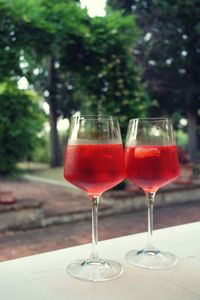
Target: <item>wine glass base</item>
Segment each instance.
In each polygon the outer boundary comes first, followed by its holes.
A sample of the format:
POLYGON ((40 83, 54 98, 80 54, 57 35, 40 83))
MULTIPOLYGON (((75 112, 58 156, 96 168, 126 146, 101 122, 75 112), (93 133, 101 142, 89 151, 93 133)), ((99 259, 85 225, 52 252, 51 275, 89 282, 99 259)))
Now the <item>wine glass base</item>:
POLYGON ((121 264, 115 261, 109 260, 100 259, 96 260, 92 260, 88 259, 89 260, 78 260, 68 265, 67 269, 67 273, 71 276, 81 280, 88 281, 99 282, 108 281, 114 279, 118 277, 122 274, 123 270, 121 264))
POLYGON ((161 252, 154 248, 152 249, 145 249, 137 251, 138 250, 133 250, 127 253, 125 257, 127 261, 131 264, 141 268, 156 270, 163 269, 167 269, 171 268, 175 266, 177 262, 177 259, 174 254, 173 254, 169 252, 161 252))

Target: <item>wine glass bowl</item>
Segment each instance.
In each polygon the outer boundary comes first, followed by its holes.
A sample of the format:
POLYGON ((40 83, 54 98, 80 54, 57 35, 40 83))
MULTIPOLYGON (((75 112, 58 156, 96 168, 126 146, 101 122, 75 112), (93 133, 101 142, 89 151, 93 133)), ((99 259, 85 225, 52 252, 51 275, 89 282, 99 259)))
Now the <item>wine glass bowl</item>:
POLYGON ((116 158, 123 162, 123 157, 122 146, 119 144, 99 144, 69 144, 66 150, 66 157, 70 157, 70 160, 66 159, 65 164, 65 168, 64 175, 65 179, 81 189, 86 191, 90 196, 94 195, 96 196, 100 195, 105 191, 111 188, 117 184, 123 179, 124 165, 122 164, 116 164, 116 158))
POLYGON ((157 146, 153 145, 152 146, 146 145, 148 146, 132 146, 126 148, 126 160, 128 161, 127 166, 127 177, 138 186, 142 188, 146 192, 151 192, 156 191, 163 186, 175 180, 179 174, 179 166, 177 158, 177 150, 175 145, 162 145, 157 146))
POLYGON ((148 209, 148 242, 146 247, 140 251, 133 250, 126 254, 126 258, 130 263, 140 267, 154 269, 162 269, 169 268, 176 264, 177 260, 174 255, 168 252, 162 252, 153 246, 153 207, 155 195, 158 189, 173 181, 178 177, 180 172, 179 167, 178 157, 172 122, 169 118, 148 118, 146 119, 134 119, 130 120, 126 139, 125 158, 127 177, 130 181, 142 189, 146 194, 148 209))
POLYGON ((102 193, 119 183, 125 178, 125 169, 124 156, 119 125, 116 117, 106 116, 74 116, 71 120, 71 124, 68 143, 66 150, 64 166, 64 175, 65 179, 74 185, 88 193, 92 210, 92 251, 91 256, 87 259, 83 259, 73 262, 67 267, 67 271, 71 276, 88 281, 105 281, 113 279, 119 276, 122 272, 122 268, 121 264, 113 260, 101 259, 97 251, 98 235, 98 208, 99 198, 102 193))

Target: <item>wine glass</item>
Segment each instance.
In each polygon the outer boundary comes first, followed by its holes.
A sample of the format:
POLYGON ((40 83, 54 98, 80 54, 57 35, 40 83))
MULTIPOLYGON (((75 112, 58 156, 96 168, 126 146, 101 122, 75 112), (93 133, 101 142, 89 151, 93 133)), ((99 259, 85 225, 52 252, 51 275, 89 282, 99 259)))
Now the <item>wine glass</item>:
POLYGON ((66 180, 81 189, 87 192, 90 200, 92 212, 92 253, 88 259, 80 259, 68 265, 67 271, 71 276, 88 281, 105 281, 113 279, 119 276, 122 272, 122 268, 121 264, 115 261, 100 258, 97 251, 98 235, 98 208, 99 198, 103 192, 115 186, 125 178, 125 169, 124 156, 119 125, 116 117, 108 116, 82 116, 78 115, 71 118, 71 124, 68 143, 66 150, 64 169, 64 176, 66 180))
POLYGON ((139 187, 142 188, 146 195, 148 210, 148 241, 146 247, 141 250, 132 250, 126 254, 126 260, 133 265, 144 268, 153 269, 164 269, 172 267, 176 264, 177 260, 175 256, 172 253, 159 251, 153 244, 153 209, 155 194, 159 188, 173 181, 178 177, 180 172, 177 150, 175 142, 173 127, 171 119, 166 118, 141 118, 139 119, 130 119, 126 139, 125 158, 125 162, 128 179, 139 187))

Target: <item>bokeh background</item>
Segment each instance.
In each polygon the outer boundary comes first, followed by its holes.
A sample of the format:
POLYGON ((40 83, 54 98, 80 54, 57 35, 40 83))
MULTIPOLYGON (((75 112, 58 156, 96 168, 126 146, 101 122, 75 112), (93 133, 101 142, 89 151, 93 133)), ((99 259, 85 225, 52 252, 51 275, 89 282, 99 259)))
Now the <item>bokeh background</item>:
MULTIPOLYGON (((148 117, 167 116, 173 119, 182 173, 176 184, 172 198, 180 192, 177 188, 187 191, 185 203, 190 207, 189 203, 193 200, 194 191, 191 186, 198 187, 200 175, 200 22, 200 4, 198 0, 100 0, 96 1, 56 0, 0 0, 0 209, 1 231, 0 238, 5 245, 2 249, 2 259, 11 258, 64 246, 61 242, 37 248, 38 241, 33 241, 33 233, 37 227, 44 241, 47 234, 43 228, 60 223, 65 224, 70 211, 67 211, 62 222, 58 206, 62 212, 66 203, 75 211, 83 205, 79 203, 81 194, 71 186, 64 183, 63 174, 63 163, 70 118, 73 113, 118 115, 124 142, 129 119, 137 117, 148 117), (46 215, 42 215, 40 222, 28 220, 21 224, 15 215, 20 211, 23 217, 27 217, 27 207, 42 209, 49 204, 53 205, 50 216, 57 216, 56 222, 44 221, 46 215), (8 248, 17 248, 16 244, 20 249, 8 254, 8 248), (60 190, 53 194, 52 188, 60 190), (74 198, 74 202, 65 200, 74 198), (55 196, 50 202, 51 195, 55 196), (18 234, 25 229, 25 233, 18 234), (8 214, 14 211, 14 215, 8 214)), ((118 193, 128 191, 134 195, 139 191, 126 182, 118 187, 118 193)), ((89 241, 80 238, 68 245, 89 241)), ((121 234, 129 233, 133 230, 132 226, 128 231, 124 230, 121 234)), ((187 213, 193 218, 197 218, 194 212, 187 213)), ((139 226, 137 231, 145 229, 139 226)), ((168 226, 167 222, 162 226, 168 226)))

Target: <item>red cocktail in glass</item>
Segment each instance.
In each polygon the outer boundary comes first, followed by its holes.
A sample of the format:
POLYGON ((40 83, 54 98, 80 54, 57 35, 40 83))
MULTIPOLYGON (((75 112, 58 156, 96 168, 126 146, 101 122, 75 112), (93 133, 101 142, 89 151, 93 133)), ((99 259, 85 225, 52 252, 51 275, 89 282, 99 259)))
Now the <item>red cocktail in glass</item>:
POLYGON ((127 176, 129 180, 138 186, 142 188, 146 192, 151 191, 156 191, 161 187, 171 182, 176 179, 180 172, 179 169, 179 164, 178 160, 177 149, 175 145, 168 146, 140 146, 126 147, 126 154, 127 176))
POLYGON ((66 151, 66 155, 64 171, 64 175, 65 179, 74 185, 87 192, 91 196, 99 196, 105 191, 111 188, 123 180, 125 176, 124 160, 124 156, 123 149, 121 144, 80 144, 78 145, 68 145, 66 151), (68 156, 71 159, 67 159, 68 156))
POLYGON ((164 118, 153 118, 149 119, 132 119, 129 124, 126 141, 125 158, 127 177, 130 181, 145 191, 148 207, 148 242, 146 247, 140 251, 133 250, 126 254, 127 261, 134 265, 144 268, 153 269, 162 269, 169 268, 175 265, 177 260, 173 254, 169 252, 162 252, 155 248, 153 244, 152 233, 153 235, 153 207, 155 195, 158 189, 176 179, 179 175, 179 164, 172 123, 170 119, 164 118))
POLYGON ((117 118, 106 116, 76 116, 72 118, 68 144, 66 150, 64 168, 64 176, 66 180, 81 189, 87 192, 91 201, 92 215, 92 255, 87 259, 80 259, 70 264, 67 269, 68 273, 72 276, 83 280, 92 281, 105 281, 113 279, 119 276, 122 272, 122 268, 121 264, 115 261, 100 258, 97 251, 98 233, 98 208, 99 198, 102 193, 118 184, 126 177, 125 172, 124 152, 123 151, 119 126, 117 118))

